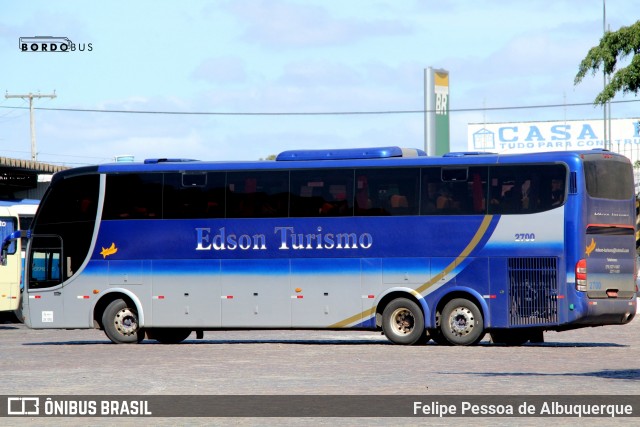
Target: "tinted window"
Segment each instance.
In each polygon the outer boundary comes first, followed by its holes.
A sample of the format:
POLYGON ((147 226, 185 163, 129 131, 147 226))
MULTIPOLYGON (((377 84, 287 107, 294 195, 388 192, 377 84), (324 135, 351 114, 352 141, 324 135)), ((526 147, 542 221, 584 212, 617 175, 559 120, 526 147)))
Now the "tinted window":
POLYGON ((560 165, 505 165, 501 166, 491 166, 490 171, 489 200, 489 214, 524 214, 538 212, 555 208, 563 205, 566 199, 567 177, 566 166, 560 165))
POLYGON ((419 201, 419 169, 360 169, 356 169, 355 208, 355 214, 364 216, 371 215, 414 215, 418 213, 419 201))
POLYGON ((106 185, 105 203, 103 210, 103 219, 107 220, 118 219, 162 219, 162 174, 156 173, 137 174, 115 174, 107 176, 106 185))
POLYGON ((468 167, 463 168, 422 168, 421 215, 443 215, 452 214, 461 215, 484 214, 486 210, 487 176, 487 167, 468 167))
POLYGON ((324 169, 313 171, 291 171, 291 217, 343 216, 353 216, 353 200, 354 172, 351 168, 346 170, 340 169, 324 169))
POLYGON ((99 178, 98 174, 77 176, 55 181, 50 187, 41 203, 32 229, 35 236, 32 242, 30 257, 30 287, 44 287, 53 286, 74 275, 87 257, 92 238, 95 225, 99 187, 99 178))
POLYGON ((229 192, 229 197, 227 201, 227 218, 249 218, 282 217, 288 217, 289 179, 289 173, 285 171, 272 171, 266 172, 257 171, 253 172, 228 172, 227 181, 229 192))
POLYGON ((203 172, 201 173, 168 173, 164 175, 163 202, 163 219, 210 218, 223 218, 225 214, 225 173, 209 173, 203 172))
POLYGON ((585 160, 584 165, 585 177, 587 192, 591 197, 612 199, 617 200, 625 200, 633 197, 634 188, 633 173, 631 165, 627 162, 622 162, 603 159, 601 160, 585 160))

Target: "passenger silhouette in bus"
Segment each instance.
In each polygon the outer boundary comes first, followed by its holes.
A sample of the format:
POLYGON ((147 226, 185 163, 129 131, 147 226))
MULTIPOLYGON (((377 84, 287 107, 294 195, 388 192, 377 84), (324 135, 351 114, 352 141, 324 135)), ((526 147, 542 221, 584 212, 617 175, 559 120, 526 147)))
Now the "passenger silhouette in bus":
POLYGON ((551 207, 557 207, 563 204, 564 198, 564 185, 563 180, 559 179, 551 179, 551 207))
POLYGON ((436 200, 436 209, 439 211, 450 211, 458 206, 454 199, 452 193, 450 189, 447 185, 442 185, 439 190, 439 194, 436 200))
POLYGON ((426 194, 423 195, 422 205, 422 213, 431 213, 435 211, 437 203, 437 199, 439 195, 438 190, 438 185, 435 183, 427 183, 425 187, 427 188, 426 194))
POLYGON ((347 198, 346 191, 342 185, 331 185, 328 193, 324 195, 324 202, 320 209, 320 214, 323 216, 345 216, 348 212, 349 208, 347 198))

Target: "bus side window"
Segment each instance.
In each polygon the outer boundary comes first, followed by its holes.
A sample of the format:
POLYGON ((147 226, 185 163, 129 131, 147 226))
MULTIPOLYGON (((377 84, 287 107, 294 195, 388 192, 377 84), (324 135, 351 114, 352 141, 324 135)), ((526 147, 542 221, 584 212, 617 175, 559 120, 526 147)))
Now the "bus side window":
POLYGON ((230 200, 227 204, 227 218, 251 218, 288 217, 289 181, 289 173, 285 171, 270 171, 266 172, 256 171, 246 172, 229 172, 227 176, 230 200))
POLYGON ((486 171, 487 167, 457 167, 441 168, 434 167, 422 169, 421 211, 421 215, 462 215, 481 214, 485 212, 486 171))
POLYGON ((347 186, 342 184, 330 184, 328 191, 323 194, 324 201, 320 209, 320 216, 349 216, 349 201, 347 193, 347 186))
POLYGON ((564 201, 564 194, 565 188, 563 180, 558 178, 551 178, 551 187, 550 202, 552 208, 560 206, 564 201))
POLYGON ((418 214, 419 200, 419 168, 394 168, 390 169, 356 169, 355 215, 360 216, 410 215, 418 214))
POLYGON ((163 196, 163 219, 216 218, 223 218, 225 196, 224 192, 225 178, 225 173, 166 173, 164 177, 163 196))
POLYGON ((490 171, 491 181, 489 214, 523 214, 539 212, 555 208, 564 202, 565 192, 565 184, 562 178, 566 171, 565 166, 556 164, 530 166, 516 165, 492 166, 490 171))
POLYGON ((324 169, 313 171, 291 171, 290 185, 293 192, 290 199, 290 216, 295 217, 340 216, 352 216, 354 207, 354 169, 324 169))
POLYGON ((316 180, 310 180, 302 182, 297 182, 292 179, 291 188, 295 189, 291 195, 290 206, 290 217, 311 217, 318 216, 323 202, 323 199, 321 195, 321 188, 324 184, 320 181, 316 180))
POLYGON ((162 199, 163 177, 161 173, 147 173, 145 174, 128 174, 108 175, 107 179, 105 201, 105 210, 103 213, 103 219, 161 219, 162 215, 162 199))
POLYGON ((421 206, 420 213, 423 215, 431 215, 437 213, 437 199, 439 195, 439 190, 441 185, 440 172, 440 168, 426 168, 421 170, 421 193, 420 197, 421 201, 421 206))
POLYGON ((441 213, 449 213, 453 210, 457 203, 454 200, 450 186, 448 183, 444 183, 439 186, 436 195, 436 205, 435 203, 436 212, 441 213))
POLYGON ((470 186, 471 194, 471 202, 470 206, 473 214, 484 214, 486 211, 486 168, 472 168, 470 176, 471 178, 470 186))

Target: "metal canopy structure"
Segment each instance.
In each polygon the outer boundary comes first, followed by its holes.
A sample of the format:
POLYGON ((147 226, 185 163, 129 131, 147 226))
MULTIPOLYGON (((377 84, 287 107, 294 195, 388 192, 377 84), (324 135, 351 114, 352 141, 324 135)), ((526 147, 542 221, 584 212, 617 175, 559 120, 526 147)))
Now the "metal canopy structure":
POLYGON ((0 157, 0 166, 3 170, 7 168, 22 171, 34 172, 46 174, 52 174, 59 171, 69 169, 69 167, 49 164, 30 160, 8 158, 6 157, 0 157))
MULTIPOLYGON (((37 189, 39 185, 38 175, 48 175, 70 168, 65 166, 55 165, 29 160, 0 157, 0 198, 8 198, 25 197, 27 194, 19 194, 37 189)), ((48 187, 48 182, 43 184, 48 187)), ((34 198, 34 195, 29 196, 34 198)))

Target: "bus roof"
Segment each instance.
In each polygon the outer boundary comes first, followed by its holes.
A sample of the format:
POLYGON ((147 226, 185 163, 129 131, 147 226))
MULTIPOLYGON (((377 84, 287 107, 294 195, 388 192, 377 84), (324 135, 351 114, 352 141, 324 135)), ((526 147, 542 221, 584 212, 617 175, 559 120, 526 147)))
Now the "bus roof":
POLYGON ((93 173, 132 173, 172 171, 177 172, 264 170, 278 170, 324 168, 415 166, 458 166, 500 164, 537 163, 554 163, 561 162, 571 164, 587 156, 590 158, 599 157, 630 161, 622 155, 601 149, 577 151, 558 151, 522 154, 505 154, 468 152, 451 153, 443 156, 426 156, 422 150, 393 147, 372 148, 321 150, 302 150, 286 151, 277 156, 276 161, 200 161, 188 159, 154 159, 141 162, 112 163, 81 167, 59 172, 54 175, 54 180, 74 175, 93 173))
POLYGON ((345 160, 368 159, 376 159, 400 157, 423 157, 427 155, 424 151, 416 149, 410 149, 393 146, 391 147, 358 148, 319 150, 293 150, 282 152, 276 157, 276 161, 314 160, 345 160))
POLYGON ((35 199, 7 199, 3 200, 0 200, 0 207, 8 207, 12 208, 15 213, 20 214, 33 215, 36 211, 40 202, 39 200, 35 199))

